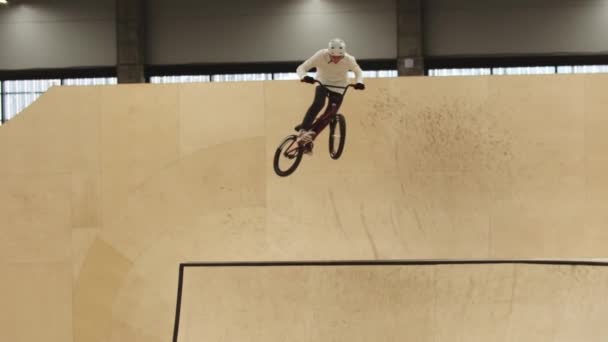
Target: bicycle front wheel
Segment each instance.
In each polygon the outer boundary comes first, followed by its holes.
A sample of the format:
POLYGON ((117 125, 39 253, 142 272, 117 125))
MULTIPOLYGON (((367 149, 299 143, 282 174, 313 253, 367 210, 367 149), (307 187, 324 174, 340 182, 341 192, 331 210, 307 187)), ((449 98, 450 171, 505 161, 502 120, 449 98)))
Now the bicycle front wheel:
POLYGON ((297 144, 297 135, 290 135, 284 139, 276 149, 273 162, 274 171, 278 176, 285 177, 293 173, 297 168, 302 160, 303 152, 303 148, 297 144))
POLYGON ((331 119, 330 123, 329 146, 329 151, 331 158, 335 160, 339 159, 342 154, 344 150, 346 135, 346 124, 344 116, 341 114, 337 114, 331 119))

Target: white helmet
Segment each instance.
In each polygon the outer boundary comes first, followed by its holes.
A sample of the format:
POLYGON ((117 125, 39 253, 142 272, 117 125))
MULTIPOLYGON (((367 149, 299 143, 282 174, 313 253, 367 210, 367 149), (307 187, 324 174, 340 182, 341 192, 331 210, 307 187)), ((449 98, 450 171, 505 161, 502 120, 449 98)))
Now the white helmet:
POLYGON ((346 45, 345 43, 342 39, 336 38, 330 41, 328 45, 328 50, 330 55, 333 56, 344 56, 346 52, 346 45))

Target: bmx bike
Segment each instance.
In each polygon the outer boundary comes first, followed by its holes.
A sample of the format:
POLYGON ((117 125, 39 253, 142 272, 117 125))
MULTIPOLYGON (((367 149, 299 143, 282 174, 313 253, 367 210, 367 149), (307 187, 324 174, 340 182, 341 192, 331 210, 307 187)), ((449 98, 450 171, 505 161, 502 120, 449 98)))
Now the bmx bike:
MULTIPOLYGON (((329 153, 331 158, 335 160, 339 159, 344 150, 346 135, 346 122, 344 116, 338 112, 339 108, 337 104, 331 101, 326 108, 324 113, 317 118, 313 123, 311 130, 315 133, 313 137, 313 142, 327 126, 330 126, 329 141, 329 153)), ((276 149, 273 161, 274 170, 276 174, 282 177, 286 177, 294 172, 300 164, 304 153, 307 148, 312 148, 312 142, 306 143, 298 139, 298 135, 293 134, 286 136, 276 149)), ((344 96, 349 88, 356 86, 350 83, 347 87, 330 86, 330 88, 344 89, 342 96, 344 96)), ((314 81, 329 91, 328 87, 317 80, 314 81)), ((297 125, 294 130, 299 131, 301 127, 297 125)))

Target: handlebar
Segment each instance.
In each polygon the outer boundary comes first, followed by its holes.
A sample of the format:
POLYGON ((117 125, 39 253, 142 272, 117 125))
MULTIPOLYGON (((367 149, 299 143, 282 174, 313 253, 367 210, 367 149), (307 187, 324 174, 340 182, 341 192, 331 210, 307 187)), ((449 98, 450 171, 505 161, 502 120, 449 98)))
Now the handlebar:
POLYGON ((321 82, 320 81, 315 79, 314 82, 326 88, 334 88, 343 89, 345 90, 351 87, 355 88, 355 84, 349 84, 345 87, 329 85, 326 85, 321 82))
POLYGON ((355 86, 355 84, 349 84, 345 87, 329 85, 326 85, 321 82, 320 81, 315 79, 313 84, 316 83, 325 88, 326 90, 331 91, 329 88, 332 88, 343 89, 342 96, 344 96, 349 88, 354 88, 355 86))

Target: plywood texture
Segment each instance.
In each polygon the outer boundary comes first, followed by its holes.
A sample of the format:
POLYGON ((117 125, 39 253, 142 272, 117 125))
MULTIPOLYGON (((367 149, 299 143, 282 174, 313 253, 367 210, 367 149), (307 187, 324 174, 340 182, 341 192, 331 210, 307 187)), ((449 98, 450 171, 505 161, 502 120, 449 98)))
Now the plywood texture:
POLYGON ((439 342, 444 341, 542 341, 547 342, 604 341, 608 333, 608 328, 603 322, 608 312, 608 267, 527 265, 503 264, 499 265, 385 266, 306 266, 278 267, 185 267, 178 342, 213 341, 401 341, 439 342))
MULTIPOLYGON (((326 132, 318 139, 314 157, 307 157, 293 176, 279 179, 272 170, 271 159, 277 144, 301 119, 313 96, 313 87, 294 81, 160 85, 132 85, 54 88, 0 130, 0 263, 6 269, 35 267, 49 263, 70 265, 60 272, 72 273, 74 303, 68 319, 74 327, 58 335, 50 322, 39 322, 38 332, 49 331, 47 342, 65 341, 65 336, 74 336, 74 341, 167 341, 172 333, 177 265, 185 261, 477 258, 606 258, 608 216, 608 166, 604 90, 608 84, 606 75, 517 77, 369 79, 366 92, 349 91, 342 110, 347 118, 348 132, 346 150, 339 162, 328 158, 326 132)), ((65 289, 40 281, 29 287, 10 287, 21 293, 1 293, 3 297, 25 296, 39 287, 45 294, 63 296, 65 289)), ((0 327, 3 339, 21 341, 31 332, 0 327)), ((65 306, 26 304, 33 311, 64 312, 65 306)))

